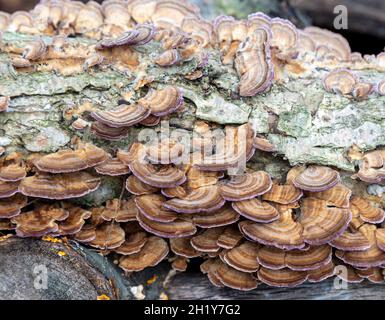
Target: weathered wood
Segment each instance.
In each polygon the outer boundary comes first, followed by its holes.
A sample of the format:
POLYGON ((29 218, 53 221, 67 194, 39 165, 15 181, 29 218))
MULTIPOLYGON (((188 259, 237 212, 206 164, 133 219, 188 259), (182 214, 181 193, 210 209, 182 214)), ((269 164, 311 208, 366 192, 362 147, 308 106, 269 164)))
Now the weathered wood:
POLYGON ((203 274, 189 272, 176 275, 170 283, 168 290, 170 299, 199 299, 206 300, 229 299, 252 300, 281 300, 285 299, 296 300, 306 299, 313 300, 356 300, 385 299, 385 286, 382 284, 374 284, 366 281, 358 284, 347 284, 347 289, 336 289, 334 286, 334 279, 327 280, 321 283, 306 283, 294 288, 273 288, 265 285, 261 285, 256 289, 251 291, 245 292, 238 291, 227 288, 217 288, 212 286, 203 274))
POLYGON ((11 238, 0 242, 0 299, 6 299, 17 300, 21 299, 42 300, 55 300, 59 299, 72 300, 82 299, 89 300, 95 300, 99 296, 103 294, 115 299, 114 290, 109 281, 99 272, 93 267, 79 254, 69 246, 62 243, 54 243, 30 239, 23 239, 11 238))

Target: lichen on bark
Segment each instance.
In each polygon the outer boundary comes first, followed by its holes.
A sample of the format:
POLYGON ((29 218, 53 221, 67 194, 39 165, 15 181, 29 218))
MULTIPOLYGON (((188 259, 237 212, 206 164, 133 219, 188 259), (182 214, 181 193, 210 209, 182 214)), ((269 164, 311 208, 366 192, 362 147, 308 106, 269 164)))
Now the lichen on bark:
MULTIPOLYGON (((0 115, 1 128, 0 145, 15 149, 31 152, 50 152, 55 151, 67 145, 73 135, 79 135, 83 138, 93 140, 92 134, 88 131, 84 133, 74 132, 63 114, 68 108, 81 105, 87 102, 98 108, 107 109, 117 106, 119 98, 126 96, 133 101, 144 94, 142 82, 154 87, 160 87, 169 84, 176 84, 183 90, 186 102, 185 111, 169 117, 171 127, 191 130, 196 119, 208 120, 221 125, 228 124, 239 124, 250 122, 256 133, 265 135, 277 146, 277 155, 289 161, 290 165, 302 163, 316 163, 334 166, 344 170, 354 171, 354 163, 350 163, 345 156, 348 149, 354 144, 363 150, 369 150, 385 143, 385 97, 371 96, 367 100, 357 101, 332 93, 326 92, 322 86, 322 78, 328 69, 314 67, 302 75, 285 74, 272 87, 269 91, 250 98, 240 98, 237 92, 238 78, 232 66, 223 65, 216 50, 208 50, 209 56, 208 64, 203 68, 203 77, 197 80, 189 81, 184 77, 198 67, 195 58, 183 64, 163 69, 152 62, 161 49, 158 43, 152 42, 136 50, 143 67, 138 71, 125 72, 112 67, 99 69, 98 67, 79 73, 64 75, 57 72, 18 72, 11 66, 9 55, 5 53, 0 54, 0 95, 11 97, 9 112, 0 115)), ((17 47, 22 47, 34 37, 11 33, 4 33, 3 43, 17 47)), ((127 146, 134 140, 139 130, 131 129, 128 138, 118 142, 113 142, 96 140, 108 149, 127 146)), ((374 70, 361 70, 357 72, 362 79, 375 82, 382 78, 385 74, 374 70)), ((77 37, 73 42, 90 44, 94 42, 77 37)), ((48 37, 43 37, 47 44, 52 40, 48 37)), ((256 156, 252 161, 258 161, 256 156)))

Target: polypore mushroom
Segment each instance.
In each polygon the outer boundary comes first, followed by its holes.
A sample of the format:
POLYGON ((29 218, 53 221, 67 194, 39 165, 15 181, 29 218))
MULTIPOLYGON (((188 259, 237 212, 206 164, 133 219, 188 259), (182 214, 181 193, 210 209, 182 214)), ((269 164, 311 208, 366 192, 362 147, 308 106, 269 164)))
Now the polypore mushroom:
POLYGON ((205 171, 221 171, 233 168, 236 168, 246 162, 250 155, 250 147, 252 147, 252 140, 250 136, 253 132, 249 124, 245 124, 238 127, 226 126, 225 131, 226 134, 224 140, 217 145, 217 153, 210 155, 203 155, 203 158, 195 162, 194 165, 199 169, 205 171))
POLYGON ((175 187, 184 183, 186 179, 184 172, 178 168, 172 165, 153 165, 146 162, 143 157, 145 153, 144 146, 139 144, 134 144, 131 148, 129 157, 123 158, 121 154, 118 154, 118 158, 119 158, 124 162, 129 165, 130 169, 135 176, 143 182, 150 185, 154 187, 163 188, 175 187))
POLYGON ((351 50, 349 44, 345 38, 339 34, 332 32, 328 30, 315 27, 308 27, 304 29, 304 32, 310 36, 317 46, 326 46, 331 54, 339 60, 344 61, 349 61, 350 59, 351 50))
POLYGON ((0 163, 0 180, 13 182, 21 180, 26 176, 27 172, 26 166, 25 166, 24 162, 20 159, 18 154, 12 155, 12 154, 5 157, 0 163))
POLYGON ((170 198, 182 198, 186 196, 187 195, 187 191, 185 187, 181 186, 176 186, 178 187, 169 188, 165 188, 161 190, 161 192, 165 197, 170 198))
POLYGON ((138 213, 137 218, 141 227, 148 232, 164 238, 175 238, 191 236, 197 232, 197 229, 191 221, 182 219, 176 219, 170 222, 165 223, 152 220, 148 219, 143 214, 138 213))
POLYGON ((134 198, 131 198, 127 200, 122 200, 118 199, 108 200, 105 207, 101 212, 101 218, 106 221, 111 221, 113 220, 117 222, 123 222, 134 221, 136 220, 137 210, 134 200, 134 198))
POLYGON ((330 242, 330 245, 334 247, 343 251, 363 251, 369 249, 371 246, 371 244, 367 238, 363 233, 358 231, 354 232, 349 232, 349 230, 347 230, 338 237, 330 242))
POLYGON ((213 37, 214 33, 212 24, 206 21, 192 16, 188 16, 190 17, 185 17, 182 21, 181 29, 185 32, 191 34, 192 38, 196 40, 202 48, 207 47, 211 45, 213 41, 213 37))
POLYGON ((223 264, 223 262, 219 259, 207 259, 200 265, 200 269, 203 274, 207 274, 207 276, 211 284, 212 284, 216 287, 224 287, 223 283, 221 282, 215 273, 219 266, 223 264))
POLYGON ((180 257, 178 256, 173 260, 171 265, 174 270, 178 271, 183 272, 187 270, 188 262, 189 261, 187 258, 183 257, 180 257))
POLYGON ((338 171, 332 169, 328 167, 322 166, 310 166, 297 176, 293 181, 294 186, 302 190, 315 192, 328 190, 334 186, 340 181, 340 177, 338 171))
POLYGON ((308 276, 307 280, 312 283, 319 282, 320 282, 326 279, 335 275, 335 266, 332 260, 329 263, 318 268, 314 270, 311 270, 307 271, 308 276))
POLYGON ((301 216, 299 221, 303 227, 303 235, 305 242, 314 245, 321 245, 329 242, 335 239, 343 233, 347 228, 352 218, 351 212, 346 208, 328 207, 326 201, 312 198, 306 198, 302 200, 301 207, 301 216))
POLYGON ((264 223, 268 223, 277 220, 279 217, 279 213, 276 208, 271 205, 266 201, 262 201, 256 198, 248 200, 233 202, 232 207, 241 215, 250 220, 257 222, 264 223))
POLYGON ((359 231, 367 238, 371 245, 369 249, 360 251, 347 251, 337 250, 335 254, 341 260, 348 264, 359 268, 376 267, 385 264, 385 253, 378 247, 376 239, 376 226, 367 224, 360 226, 359 231))
POLYGON ((357 209, 359 213, 361 219, 365 222, 376 224, 383 222, 385 216, 385 212, 381 208, 375 207, 368 201, 365 199, 361 197, 354 195, 351 200, 351 205, 352 207, 357 209))
POLYGON ((176 49, 170 49, 165 51, 157 57, 155 57, 157 58, 153 61, 157 64, 162 67, 167 67, 178 64, 179 63, 183 60, 182 59, 178 50, 176 49))
POLYGON ((89 143, 82 145, 76 150, 66 149, 68 150, 61 150, 55 153, 49 154, 42 157, 35 161, 34 165, 41 171, 53 173, 66 173, 79 171, 91 167, 93 167, 107 160, 108 156, 106 152, 102 149, 95 146, 89 143))
POLYGON ((235 225, 230 225, 225 228, 222 234, 218 237, 217 241, 217 245, 222 248, 227 249, 231 249, 235 247, 243 238, 243 236, 235 225))
POLYGON ((202 228, 210 228, 229 225, 234 223, 239 220, 239 214, 230 206, 225 206, 216 211, 207 213, 208 212, 201 213, 197 213, 192 216, 192 220, 195 225, 202 228))
POLYGON ((270 59, 269 41, 271 36, 270 34, 270 30, 261 26, 251 34, 239 45, 235 60, 235 66, 240 78, 239 93, 242 96, 253 96, 270 88, 274 75, 274 69, 270 59))
POLYGON ((113 251, 117 253, 125 256, 140 252, 143 247, 146 243, 148 239, 146 232, 142 232, 138 231, 140 232, 135 232, 126 236, 126 240, 125 241, 122 245, 115 249, 113 251))
POLYGON ((163 222, 170 222, 175 220, 179 216, 174 212, 163 207, 166 200, 165 197, 159 194, 150 194, 148 195, 143 195, 135 197, 135 203, 140 212, 147 218, 154 221, 163 222))
POLYGON ((178 255, 181 256, 188 258, 192 258, 197 257, 201 255, 201 253, 194 248, 191 244, 190 241, 191 241, 191 237, 184 237, 182 238, 171 238, 170 241, 170 247, 173 252, 178 255))
POLYGON ((130 174, 130 170, 127 165, 125 165, 122 161, 117 158, 110 158, 95 167, 96 172, 102 175, 114 176, 118 176, 130 174))
POLYGON ((187 183, 188 187, 192 189, 196 189, 201 187, 213 185, 216 185, 219 179, 219 178, 223 177, 223 173, 219 172, 215 172, 203 171, 198 169, 194 167, 191 167, 187 172, 187 183))
POLYGON ((86 172, 77 172, 75 173, 52 175, 44 173, 34 175, 34 176, 24 178, 21 182, 18 189, 22 194, 33 197, 58 200, 81 197, 96 190, 99 186, 101 182, 100 178, 95 177, 86 172))
POLYGON ((298 37, 297 28, 289 21, 284 19, 278 18, 273 18, 270 22, 270 28, 272 35, 271 42, 271 46, 276 48, 279 50, 279 54, 284 55, 291 54, 289 55, 294 55, 295 51, 297 47, 298 37))
POLYGON ((160 262, 167 256, 169 252, 169 248, 167 242, 161 238, 153 236, 148 238, 146 242, 139 252, 134 254, 122 257, 119 262, 120 267, 127 272, 135 272, 140 271, 150 266, 155 266, 160 262))
POLYGON ((239 222, 239 227, 242 233, 248 238, 254 241, 267 245, 273 246, 278 248, 290 250, 304 248, 304 240, 302 235, 303 229, 300 223, 294 221, 291 211, 289 210, 282 213, 279 219, 270 223, 265 224, 261 224, 248 221, 239 222))
POLYGON ((225 200, 221 197, 218 186, 212 185, 214 186, 209 186, 191 190, 185 197, 178 199, 174 198, 165 202, 164 206, 167 208, 176 212, 185 213, 212 212, 213 212, 219 209, 225 204, 225 200))
POLYGON ((231 267, 220 261, 218 266, 214 272, 216 276, 222 284, 228 287, 239 290, 246 291, 253 290, 258 286, 258 282, 256 278, 250 273, 242 272, 231 267))
POLYGON ((47 46, 46 45, 42 39, 37 40, 30 43, 26 46, 22 57, 25 59, 34 61, 39 59, 45 54, 47 50, 47 46))
POLYGON ((96 49, 101 50, 122 46, 129 46, 135 44, 136 40, 139 35, 139 31, 134 29, 125 32, 119 35, 118 37, 114 38, 104 39, 97 44, 96 49))
POLYGON ((22 208, 26 206, 27 204, 27 197, 24 196, 19 194, 17 194, 9 198, 1 199, 0 200, 0 218, 8 218, 8 219, 16 216, 20 214, 22 208))
POLYGON ((292 185, 281 185, 273 184, 270 190, 266 193, 262 195, 262 199, 264 200, 271 201, 277 203, 286 205, 287 204, 295 203, 297 201, 303 196, 303 192, 299 189, 292 185))
POLYGON ((323 80, 323 84, 326 91, 332 92, 336 92, 345 95, 352 93, 358 81, 357 77, 349 70, 345 69, 334 69, 327 74, 323 80))
POLYGON ((286 268, 282 269, 274 270, 262 267, 258 271, 258 279, 262 282, 270 286, 277 287, 292 287, 297 286, 305 282, 308 277, 308 273, 304 271, 297 271, 286 268))
POLYGON ((69 214, 67 218, 63 221, 58 224, 59 228, 57 233, 61 235, 70 235, 78 233, 81 230, 85 223, 85 220, 90 218, 91 216, 91 212, 87 210, 77 207, 71 207, 67 209, 69 214))
POLYGON ((132 175, 127 178, 126 183, 126 189, 131 193, 138 196, 148 194, 156 193, 158 190, 158 188, 154 187, 143 182, 133 175, 132 175))
POLYGON ((184 153, 185 148, 183 144, 172 141, 168 139, 164 139, 157 143, 146 146, 146 157, 151 163, 156 164, 177 164, 182 162, 182 157, 184 153))
POLYGON ((94 135, 100 138, 107 140, 114 141, 118 141, 127 137, 129 134, 127 127, 123 127, 117 128, 106 125, 100 122, 93 122, 91 126, 91 130, 94 135))
POLYGON ((341 184, 337 184, 337 185, 325 191, 315 192, 311 193, 311 197, 318 198, 316 199, 324 200, 328 202, 328 204, 341 208, 348 208, 352 191, 350 189, 345 186, 341 184))
POLYGON ((231 201, 236 201, 247 200, 263 194, 270 190, 272 183, 269 174, 263 171, 258 171, 256 172, 248 173, 241 176, 235 176, 229 181, 220 186, 220 193, 222 197, 226 200, 231 201))
POLYGON ((258 244, 249 241, 245 241, 245 242, 236 247, 233 248, 224 254, 223 261, 230 266, 240 271, 249 273, 256 272, 259 268, 259 264, 257 260, 258 252, 259 248, 258 244))
POLYGON ((121 246, 125 241, 125 233, 123 229, 119 225, 115 223, 104 223, 96 227, 96 231, 95 229, 96 237, 92 241, 88 242, 90 246, 104 250, 115 249, 121 246))
POLYGON ((151 109, 141 104, 133 105, 124 105, 124 104, 113 110, 103 111, 96 111, 91 113, 91 116, 96 120, 110 127, 117 128, 125 127, 129 127, 139 123, 145 119, 150 115, 151 109))
POLYGON ((3 198, 11 197, 12 196, 18 192, 18 190, 20 182, 18 181, 14 182, 4 181, 0 180, 0 199, 3 198))
POLYGON ((146 96, 139 100, 139 104, 144 106, 150 109, 152 115, 160 117, 170 114, 178 110, 183 104, 183 98, 182 91, 177 87, 171 86, 167 86, 163 89, 157 90, 150 89, 146 96))
POLYGON ((213 228, 204 230, 203 232, 196 236, 192 237, 190 242, 192 246, 192 247, 201 252, 205 252, 207 253, 214 252, 218 252, 220 248, 217 244, 217 240, 220 235, 224 231, 224 227, 216 227, 218 228, 213 228))
POLYGON ((255 137, 253 143, 254 148, 267 152, 272 152, 276 151, 276 147, 267 139, 259 137, 255 137))
POLYGON ((257 260, 264 267, 275 270, 287 268, 298 271, 314 270, 331 262, 332 256, 332 248, 328 245, 323 245, 321 246, 312 246, 305 250, 298 250, 298 249, 287 251, 272 247, 265 246, 259 249, 257 260))
POLYGON ((69 214, 67 210, 60 209, 50 206, 43 206, 36 209, 19 215, 11 219, 12 223, 16 224, 16 234, 20 237, 39 237, 50 233, 54 233, 58 231, 58 224, 55 222, 66 220, 69 214))

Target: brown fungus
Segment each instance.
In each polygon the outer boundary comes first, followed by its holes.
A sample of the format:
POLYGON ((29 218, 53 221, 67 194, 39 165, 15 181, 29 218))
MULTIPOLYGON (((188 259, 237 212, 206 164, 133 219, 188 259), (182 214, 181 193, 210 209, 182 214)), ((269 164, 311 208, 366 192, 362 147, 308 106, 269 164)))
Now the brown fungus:
POLYGON ((19 190, 22 194, 33 197, 60 200, 81 197, 96 190, 99 186, 101 182, 100 178, 95 177, 85 172, 76 172, 76 173, 52 175, 43 173, 28 177, 22 180, 19 186, 19 190))
POLYGON ((247 37, 239 46, 236 54, 235 65, 237 72, 240 78, 239 93, 242 96, 253 96, 270 88, 272 84, 274 76, 274 69, 270 59, 269 43, 271 35, 270 30, 264 27, 260 27, 247 37))
POLYGON ((139 213, 137 216, 137 218, 141 227, 148 232, 161 237, 168 238, 175 238, 191 236, 197 232, 197 229, 191 221, 183 219, 176 219, 170 222, 160 222, 148 219, 143 215, 139 213))
POLYGON ((277 209, 266 201, 262 201, 256 198, 248 200, 233 202, 232 207, 241 215, 246 218, 253 221, 261 223, 269 223, 278 219, 279 219, 279 213, 277 209))
POLYGON ((286 268, 299 271, 314 270, 331 262, 332 256, 332 248, 328 245, 323 245, 321 246, 313 246, 305 250, 293 250, 287 251, 272 247, 265 246, 259 249, 258 254, 258 262, 264 267, 275 270, 286 268))
POLYGON ((124 105, 124 104, 113 110, 105 111, 96 111, 91 114, 94 119, 106 125, 114 128, 129 127, 139 123, 148 117, 151 111, 150 109, 140 104, 136 105, 124 105))
POLYGON ((88 243, 91 246, 100 249, 104 250, 115 249, 119 247, 124 243, 125 239, 125 233, 123 229, 119 225, 115 223, 104 223, 98 226, 97 226, 95 231, 96 237, 88 243))
POLYGON ((323 80, 323 84, 326 91, 340 93, 344 95, 347 95, 352 93, 358 81, 357 77, 349 70, 345 69, 334 69, 327 74, 323 80))
POLYGON ((213 212, 220 209, 225 203, 225 200, 221 197, 218 186, 208 186, 192 190, 183 198, 178 199, 176 198, 166 201, 164 205, 167 208, 176 212, 183 213, 213 212))
POLYGON ((167 256, 169 252, 169 248, 167 242, 161 238, 153 236, 148 238, 146 242, 139 252, 134 254, 122 257, 119 262, 120 267, 127 272, 135 272, 140 271, 148 267, 157 265, 160 262, 167 256))
POLYGON ((67 173, 74 172, 86 169, 100 164, 104 162, 108 159, 108 154, 102 149, 95 146, 88 143, 80 146, 77 150, 68 149, 59 151, 55 153, 49 154, 42 157, 35 161, 34 165, 41 171, 53 173, 67 173))
POLYGON ((62 221, 68 218, 69 212, 65 210, 50 206, 43 206, 36 209, 19 215, 11 219, 12 223, 16 224, 16 234, 20 237, 39 237, 51 233, 56 233, 59 229, 57 221, 62 221))
POLYGON ((6 198, 0 199, 0 218, 3 219, 8 218, 8 219, 16 216, 20 214, 22 208, 26 206, 27 204, 27 197, 24 196, 19 194, 17 194, 9 198, 6 198))
POLYGON ((334 186, 340 181, 340 177, 338 171, 332 169, 328 167, 322 166, 310 166, 297 176, 293 181, 294 186, 302 190, 315 192, 328 190, 334 186))
POLYGON ((134 254, 140 252, 143 247, 146 243, 148 239, 146 232, 142 232, 138 231, 140 232, 135 232, 128 235, 126 235, 126 239, 124 243, 120 246, 117 248, 113 251, 124 256, 126 256, 134 254))
POLYGON ((174 212, 167 209, 163 206, 166 200, 165 197, 159 194, 150 194, 148 195, 143 195, 135 197, 135 203, 138 209, 142 215, 151 220, 161 222, 171 222, 177 219, 178 215, 174 212))
POLYGON ((269 191, 272 185, 272 183, 269 174, 263 171, 256 171, 258 172, 247 173, 241 176, 232 177, 232 179, 220 186, 220 192, 222 196, 225 200, 232 201, 239 201, 251 199, 261 195, 269 191))

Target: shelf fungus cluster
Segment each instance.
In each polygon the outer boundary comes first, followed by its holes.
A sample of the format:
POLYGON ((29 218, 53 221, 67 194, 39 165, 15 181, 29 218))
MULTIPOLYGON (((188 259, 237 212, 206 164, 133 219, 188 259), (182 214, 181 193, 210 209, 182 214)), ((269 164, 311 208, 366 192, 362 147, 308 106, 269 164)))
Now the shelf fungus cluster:
MULTIPOLYGON (((289 73, 292 80, 317 68, 318 91, 309 98, 313 107, 321 92, 327 96, 322 103, 341 98, 353 103, 363 103, 374 94, 381 100, 385 94, 385 79, 362 77, 359 71, 369 67, 385 71, 384 54, 370 57, 352 53, 346 40, 339 35, 312 26, 299 31, 291 22, 257 12, 240 21, 223 15, 209 21, 202 17, 197 7, 183 0, 107 0, 102 3, 64 0, 42 0, 32 11, 10 14, 0 13, 1 51, 8 61, 1 60, 2 70, 10 70, 13 80, 25 76, 30 87, 40 91, 2 92, 5 84, 0 87, 0 131, 6 137, 12 122, 19 129, 8 140, 0 136, 0 231, 22 237, 63 236, 110 255, 126 273, 137 272, 167 260, 176 271, 185 271, 191 259, 200 260, 200 268, 214 286, 245 290, 255 289, 261 284, 280 287, 294 287, 306 281, 319 282, 335 275, 349 282, 383 282, 385 265, 385 232, 383 204, 379 198, 362 191, 368 184, 382 187, 385 180, 385 150, 362 149, 351 162, 357 169, 353 176, 334 167, 322 153, 321 161, 312 154, 311 161, 299 161, 290 166, 281 156, 283 148, 273 136, 281 134, 293 140, 305 141, 308 135, 291 133, 302 128, 284 128, 285 117, 297 117, 295 108, 273 112, 281 107, 260 100, 289 73), (55 125, 55 129, 32 139, 21 129, 28 126, 34 133, 44 121, 55 125), (52 88, 42 89, 46 74, 52 75, 52 88), (52 149, 47 147, 49 139, 60 140, 52 149), (222 121, 214 121, 212 113, 217 113, 222 121), (60 128, 67 133, 64 138, 58 134, 60 128)), ((329 123, 318 123, 311 109, 298 116, 306 131, 312 121, 323 132, 329 132, 329 123)), ((339 118, 350 118, 351 109, 330 116, 326 107, 320 117, 344 127, 339 118)), ((364 131, 363 135, 376 135, 376 127, 372 124, 354 131, 364 131)), ((335 140, 326 135, 314 142, 316 148, 325 140, 335 140)), ((363 105, 360 111, 367 120, 370 112, 363 105)), ((276 101, 286 101, 278 91, 276 101)))

